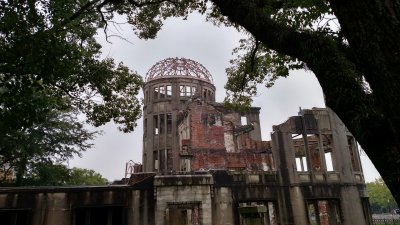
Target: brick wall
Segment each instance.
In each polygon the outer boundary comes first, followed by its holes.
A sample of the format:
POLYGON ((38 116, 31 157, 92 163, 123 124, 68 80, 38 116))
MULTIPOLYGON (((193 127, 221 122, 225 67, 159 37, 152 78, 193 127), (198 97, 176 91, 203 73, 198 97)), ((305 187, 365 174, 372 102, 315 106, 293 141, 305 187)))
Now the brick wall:
POLYGON ((192 150, 192 170, 197 171, 203 169, 218 169, 241 170, 246 169, 252 171, 260 171, 271 170, 271 168, 274 168, 271 153, 262 153, 255 151, 248 151, 237 153, 229 153, 224 149, 215 150, 203 149, 192 150))
POLYGON ((269 170, 274 167, 271 151, 271 146, 270 142, 260 141, 253 140, 248 132, 241 133, 237 136, 233 136, 235 126, 240 124, 240 114, 230 111, 219 111, 212 106, 204 103, 193 102, 188 108, 188 114, 190 126, 190 139, 182 140, 181 144, 189 146, 192 157, 191 164, 191 170, 195 171, 203 169, 223 169, 242 170, 244 169, 256 171, 269 170), (231 138, 226 138, 229 133, 231 138))

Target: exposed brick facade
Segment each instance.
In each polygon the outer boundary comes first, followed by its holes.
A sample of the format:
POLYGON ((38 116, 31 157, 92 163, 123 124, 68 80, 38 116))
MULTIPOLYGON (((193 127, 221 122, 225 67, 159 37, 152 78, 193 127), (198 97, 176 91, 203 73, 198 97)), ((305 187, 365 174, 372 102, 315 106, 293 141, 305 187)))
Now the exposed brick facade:
POLYGON ((196 171, 206 169, 221 169, 236 170, 265 171, 275 168, 272 157, 270 142, 253 140, 250 136, 249 132, 253 130, 240 124, 240 116, 238 112, 234 112, 220 106, 216 107, 199 100, 188 105, 185 115, 187 119, 183 119, 181 123, 189 123, 182 127, 190 127, 190 139, 181 139, 181 153, 186 156, 186 151, 190 152, 191 157, 191 170, 196 171))

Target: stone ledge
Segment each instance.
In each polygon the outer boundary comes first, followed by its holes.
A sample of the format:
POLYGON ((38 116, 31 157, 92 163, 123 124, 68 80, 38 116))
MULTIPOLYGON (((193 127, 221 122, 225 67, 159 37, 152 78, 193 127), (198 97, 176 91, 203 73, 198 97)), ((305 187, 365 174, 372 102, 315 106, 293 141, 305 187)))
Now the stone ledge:
POLYGON ((173 186, 192 185, 212 185, 214 181, 212 175, 208 174, 202 174, 200 175, 161 175, 155 176, 154 181, 154 186, 173 186))

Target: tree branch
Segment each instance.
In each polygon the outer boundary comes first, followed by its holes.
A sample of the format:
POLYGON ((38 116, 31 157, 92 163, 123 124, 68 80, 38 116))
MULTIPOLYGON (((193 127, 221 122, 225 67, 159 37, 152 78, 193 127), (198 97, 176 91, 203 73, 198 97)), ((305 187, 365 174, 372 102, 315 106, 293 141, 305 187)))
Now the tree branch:
POLYGON ((60 24, 63 26, 65 26, 66 25, 80 16, 86 11, 92 8, 93 8, 93 6, 99 2, 101 1, 99 0, 93 0, 88 2, 83 6, 76 12, 67 19, 60 24))
MULTIPOLYGON (((281 53, 297 58, 306 63, 308 67, 314 71, 324 91, 327 105, 335 109, 351 109, 364 108, 372 102, 366 100, 368 97, 359 84, 358 75, 354 65, 339 49, 335 40, 319 33, 305 32, 301 33, 283 24, 278 23, 272 20, 270 16, 260 6, 265 1, 255 0, 250 0, 246 1, 240 0, 212 0, 220 9, 221 13, 232 21, 242 26, 250 32, 256 39, 260 41, 269 48, 281 53), (338 88, 338 86, 349 87, 354 87, 349 89, 338 88), (355 96, 350 99, 349 96, 355 96)), ((361 113, 357 110, 348 110, 345 114, 347 118, 341 118, 350 121, 361 113)))

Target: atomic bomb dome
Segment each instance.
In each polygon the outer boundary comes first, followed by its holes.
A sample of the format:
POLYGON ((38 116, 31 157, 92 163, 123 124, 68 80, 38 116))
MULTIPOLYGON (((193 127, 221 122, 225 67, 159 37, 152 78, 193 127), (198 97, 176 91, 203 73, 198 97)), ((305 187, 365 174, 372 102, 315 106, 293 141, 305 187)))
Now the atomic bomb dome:
POLYGON ((204 66, 197 62, 189 59, 183 58, 168 58, 158 62, 153 66, 151 68, 146 75, 146 82, 157 79, 161 78, 172 77, 185 77, 194 78, 206 81, 212 84, 213 80, 210 73, 204 66))
MULTIPOLYGON (((240 225, 310 225, 369 225, 373 224, 363 172, 356 140, 332 110, 317 108, 302 111, 281 124, 274 126, 269 141, 263 141, 261 133, 260 107, 252 107, 242 112, 233 110, 215 101, 215 89, 210 72, 197 62, 183 58, 169 58, 155 64, 148 72, 143 89, 143 140, 142 164, 132 162, 126 164, 125 178, 108 186, 32 187, 0 187, 0 212, 1 224, 27 224, 122 225, 136 224, 149 225, 215 225, 227 224, 240 225)), ((139 143, 133 142, 133 149, 138 150, 139 143)))

